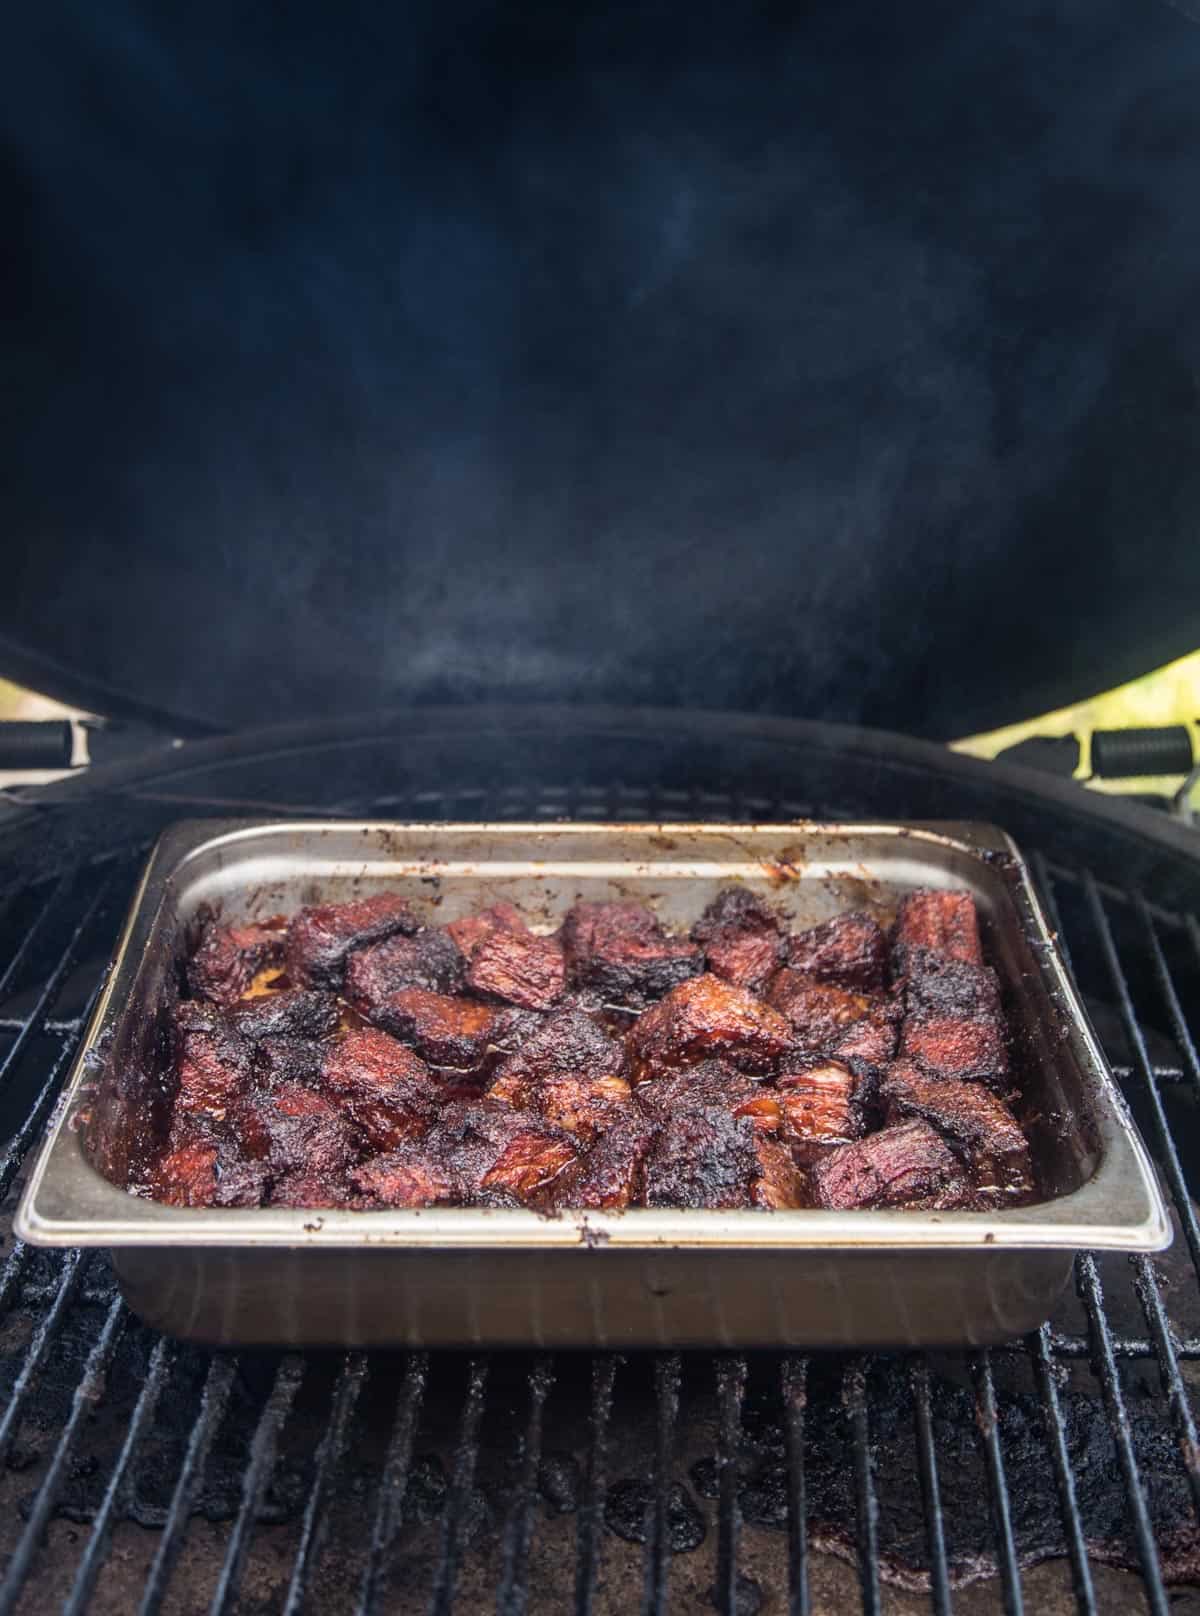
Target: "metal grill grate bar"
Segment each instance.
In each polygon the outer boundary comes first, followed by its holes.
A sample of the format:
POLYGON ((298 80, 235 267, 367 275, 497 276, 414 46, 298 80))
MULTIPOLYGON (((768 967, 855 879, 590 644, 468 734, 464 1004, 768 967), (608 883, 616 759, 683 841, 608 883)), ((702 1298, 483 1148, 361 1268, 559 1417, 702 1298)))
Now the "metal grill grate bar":
POLYGON ((229 1401, 237 1369, 237 1358, 217 1356, 211 1360, 198 1414, 193 1426, 162 1534, 148 1576, 138 1616, 155 1616, 160 1607, 172 1573, 181 1551, 192 1506, 201 1483, 210 1448, 229 1401))
POLYGON ((1030 1343, 1043 1417, 1043 1423, 1052 1458, 1071 1568, 1077 1608, 1085 1616, 1095 1616, 1096 1601, 1083 1533, 1076 1488, 1065 1439, 1065 1427, 1055 1379, 1056 1370, 1051 1355, 1051 1335, 1048 1326, 1043 1326, 1030 1343))
POLYGON ((1133 1259, 1135 1288, 1152 1332, 1161 1380, 1177 1435, 1181 1458, 1188 1477, 1194 1505, 1200 1521, 1200 1443, 1191 1407, 1179 1368, 1157 1278, 1150 1260, 1143 1255, 1133 1259))
POLYGON ((231 1610, 236 1597, 243 1563, 263 1496, 274 1465, 279 1434, 290 1410, 305 1371, 304 1359, 290 1354, 281 1363, 254 1434, 243 1484, 242 1494, 217 1588, 210 1609, 210 1616, 224 1616, 231 1610))
POLYGON ((1122 966, 1107 913, 1090 871, 1084 878, 1084 889, 1096 935, 1100 943, 1125 1032, 1135 1056, 1137 1068, 1143 1079, 1142 1086, 1153 1122, 1157 1145, 1161 1153, 1163 1170, 1170 1186, 1196 1274, 1200 1280, 1200 1231, 1177 1150, 1169 1128, 1160 1093, 1153 1080, 1145 1038, 1138 1020, 1127 978, 1122 966))
POLYGON ((1024 1607, 1011 1520, 1011 1508, 1004 1461, 999 1435, 999 1419, 995 1393, 994 1378, 990 1354, 985 1350, 975 1356, 973 1365, 976 1390, 978 1420, 986 1459, 1006 1616, 1022 1616, 1024 1607))
POLYGON ((301 1535, 284 1606, 284 1616, 299 1616, 307 1593, 308 1579, 318 1563, 327 1522, 325 1508, 333 1481, 344 1452, 349 1424, 368 1373, 368 1361, 363 1353, 347 1353, 343 1361, 334 1390, 329 1420, 319 1447, 314 1475, 306 1504, 301 1535))
POLYGON ((1169 1606, 1164 1587, 1145 1495, 1134 1452, 1131 1432, 1115 1359, 1111 1349, 1111 1332, 1104 1309, 1101 1285, 1094 1259, 1086 1253, 1076 1260, 1077 1287, 1087 1313, 1094 1343, 1094 1367, 1100 1380, 1123 1476, 1149 1603, 1153 1616, 1167 1616, 1169 1606))
POLYGON ((529 1378, 529 1411, 525 1431, 518 1450, 519 1465, 514 1501, 505 1527, 502 1575, 497 1604, 498 1616, 521 1616, 526 1604, 525 1570, 533 1527, 533 1512, 538 1472, 541 1458, 544 1405, 554 1383, 554 1366, 550 1357, 542 1356, 535 1360, 529 1378))
POLYGON ((0 1420, 0 1466, 5 1461, 24 1412, 25 1403, 34 1386, 45 1359, 64 1321, 92 1254, 74 1250, 67 1253, 63 1261, 59 1287, 50 1308, 39 1323, 31 1338, 20 1370, 10 1393, 8 1403, 0 1420))
POLYGON ((719 1419, 718 1468, 718 1534, 715 1603, 722 1616, 738 1616, 738 1548, 740 1524, 738 1496, 738 1464, 743 1400, 747 1376, 746 1359, 740 1357, 719 1359, 717 1365, 719 1419))
POLYGON ((11 1559, 0 1590, 0 1616, 8 1616, 16 1607, 22 1587, 58 1498, 70 1456, 85 1417, 102 1395, 108 1370, 128 1318, 123 1302, 118 1297, 111 1304, 104 1324, 73 1393, 70 1412, 36 1496, 29 1519, 11 1559))
POLYGON ((804 1454, 804 1428, 807 1399, 807 1362, 803 1357, 785 1358, 781 1372, 781 1391, 783 1403, 787 1469, 788 1565, 789 1616, 809 1616, 811 1611, 808 1565, 807 1505, 804 1454))
POLYGON ((942 1507, 938 1482, 936 1450, 933 1428, 928 1362, 922 1357, 913 1364, 910 1377, 913 1391, 918 1442, 918 1459, 931 1565, 931 1591, 936 1616, 949 1616, 951 1605, 942 1507))
MULTIPOLYGON (((59 911, 66 906, 76 879, 76 872, 70 870, 58 880, 45 906, 25 932, 17 948, 0 974, 0 1003, 4 1002, 42 932, 58 919, 59 911)), ((6 921, 12 903, 6 905, 3 917, 6 921)))
POLYGON ((385 1574, 388 1555, 400 1524, 410 1470, 413 1443, 427 1384, 429 1364, 428 1354, 421 1352, 410 1355, 398 1397, 392 1431, 379 1485, 370 1543, 357 1605, 357 1616, 373 1616, 380 1586, 385 1574))
POLYGON ((153 1415, 176 1356, 174 1344, 164 1337, 159 1337, 152 1352, 145 1380, 137 1400, 123 1444, 93 1523, 87 1546, 70 1593, 64 1605, 62 1616, 81 1616, 88 1606, 108 1549, 116 1516, 123 1503, 127 1479, 140 1442, 153 1415))
POLYGON ((589 1438, 583 1497, 577 1519, 577 1559, 575 1596, 576 1616, 592 1616, 598 1572, 600 1539, 606 1491, 607 1436, 612 1407, 615 1377, 620 1358, 612 1354, 595 1355, 592 1360, 589 1438))
POLYGON ((867 1365, 863 1359, 855 1359, 848 1365, 843 1378, 843 1401, 851 1423, 855 1485, 857 1560, 864 1616, 879 1616, 880 1602, 878 1531, 878 1504, 874 1482, 874 1456, 871 1443, 866 1386, 867 1365))
POLYGON ((653 1497, 648 1510, 643 1606, 646 1616, 661 1616, 669 1610, 668 1595, 670 1547, 668 1511, 671 1486, 671 1466, 679 1403, 681 1361, 678 1352, 659 1356, 655 1362, 655 1386, 656 1410, 653 1497))
POLYGON ((467 1388, 460 1425, 450 1494, 447 1505, 441 1555, 431 1605, 431 1616, 447 1616, 452 1611, 463 1529, 470 1504, 478 1452, 478 1435, 489 1371, 489 1360, 481 1357, 472 1359, 468 1367, 467 1388))

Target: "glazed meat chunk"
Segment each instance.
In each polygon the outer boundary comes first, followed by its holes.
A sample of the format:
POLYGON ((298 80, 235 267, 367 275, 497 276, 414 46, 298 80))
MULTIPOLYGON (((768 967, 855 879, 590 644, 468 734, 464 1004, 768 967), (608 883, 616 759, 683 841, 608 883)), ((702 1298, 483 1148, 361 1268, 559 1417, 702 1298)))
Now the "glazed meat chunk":
POLYGON ((601 1133, 585 1154, 568 1166, 551 1187, 548 1207, 618 1210, 640 1203, 644 1193, 644 1165, 654 1137, 652 1126, 641 1116, 631 1114, 601 1133))
POLYGON ((368 946, 398 933, 414 933, 419 924, 408 903, 400 897, 390 893, 340 903, 301 909, 288 926, 286 958, 289 976, 297 984, 340 987, 347 958, 354 950, 368 946))
POLYGON ((703 1209, 744 1207, 750 1205, 751 1182, 759 1175, 753 1125, 746 1119, 735 1120, 722 1110, 710 1113, 697 1107, 675 1110, 661 1120, 645 1163, 645 1199, 648 1206, 703 1209))
POLYGON ((636 1077, 644 1081, 666 1070, 718 1056, 745 1070, 765 1070, 794 1043, 793 1028, 784 1016, 750 994, 707 973, 678 986, 643 1014, 628 1036, 627 1046, 636 1077))
POLYGON ((794 1031, 792 1040, 807 1049, 827 1049, 843 1037, 847 1029, 862 1021, 873 1008, 872 1000, 785 966, 773 979, 767 993, 768 1002, 787 1017, 794 1031))
POLYGON ((562 995, 566 985, 566 966, 562 947, 556 938, 497 928, 481 940, 473 950, 466 974, 467 987, 482 997, 496 999, 531 1010, 549 1010, 562 995))
POLYGON ((281 1083, 298 1084, 311 1084, 318 1081, 322 1054, 321 1046, 312 1040, 284 1035, 263 1037, 255 1044, 252 1059, 253 1075, 257 1086, 274 1087, 281 1083))
POLYGON ((221 1005, 233 1004, 246 992, 256 974, 266 966, 283 962, 285 936, 282 920, 273 920, 265 923, 222 926, 211 923, 205 927, 198 946, 187 965, 188 988, 194 996, 221 1005))
POLYGON ((462 1196, 472 1200, 487 1192, 502 1191, 522 1202, 537 1204, 540 1195, 577 1156, 577 1143, 569 1132, 522 1111, 484 1100, 476 1103, 447 1107, 425 1143, 430 1156, 448 1171, 462 1196))
POLYGON ((377 1005, 389 995, 404 988, 415 987, 438 993, 453 993, 461 987, 464 968, 463 957, 453 937, 446 928, 428 927, 409 935, 401 933, 353 952, 347 961, 344 980, 345 996, 360 1012, 369 1017, 377 1005))
POLYGON ((372 1020, 404 1042, 413 1044, 425 1059, 437 1065, 468 1069, 478 1069, 491 1048, 496 1046, 513 1024, 511 1011, 459 997, 438 994, 417 988, 407 988, 388 996, 376 1006, 372 1020))
POLYGON ((1014 1115, 1002 1101, 980 1084, 931 1078, 912 1061, 898 1061, 888 1068, 879 1094, 892 1119, 918 1117, 929 1123, 967 1159, 984 1158, 993 1163, 1002 1182, 1020 1189, 1031 1189, 1033 1181, 1028 1143, 1014 1115))
POLYGON ((933 1076, 985 1082, 1000 1090, 1006 1089, 1009 1069, 1006 1035, 996 976, 989 968, 921 952, 911 957, 904 985, 905 1020, 901 1042, 901 1054, 917 1061, 933 1076))
POLYGON ((710 905, 692 929, 692 938, 704 948, 707 971, 720 978, 753 993, 761 993, 784 959, 785 940, 778 920, 754 894, 744 888, 725 888, 710 905))
POLYGON ((320 1071, 324 1092, 333 1097, 376 1150, 389 1151, 406 1139, 423 1134, 433 1122, 437 1107, 436 1083, 430 1071, 410 1047, 371 1027, 345 1032, 326 1046, 320 1071))
POLYGON ((639 1087, 636 1092, 637 1101, 646 1113, 659 1120, 682 1107, 724 1111, 733 1119, 748 1118, 760 1132, 774 1132, 780 1127, 780 1096, 765 1085, 753 1083, 744 1073, 721 1061, 708 1060, 661 1075, 639 1087))
POLYGON ((893 963, 902 970, 906 969, 908 953, 915 946, 977 967, 983 963, 977 913, 974 900, 969 893, 937 890, 922 890, 910 894, 902 903, 896 922, 893 943, 893 963))
POLYGON ((702 949, 690 940, 669 937, 651 911, 636 903, 582 903, 576 904, 565 917, 560 933, 571 981, 575 986, 597 989, 609 1003, 641 1009, 686 979, 697 976, 705 967, 702 949))
POLYGON ((787 961, 792 968, 810 977, 861 993, 877 992, 885 984, 887 965, 887 938, 879 924, 866 913, 855 912, 840 915, 790 937, 787 944, 787 961))
POLYGON ((816 1205, 830 1209, 906 1207, 915 1208, 943 1208, 963 1205, 969 1200, 969 1187, 957 1159, 935 1130, 919 1119, 888 1127, 857 1142, 841 1146, 822 1157, 812 1169, 811 1181, 816 1205))
POLYGON ((622 1075, 623 1049, 587 1016, 572 1008, 555 1011, 521 1045, 520 1050, 501 1061, 487 1097, 534 1112, 586 1140, 624 1115, 632 1104, 629 1086, 622 1075))
POLYGON ((336 995, 320 990, 291 989, 266 994, 246 1000, 228 1011, 228 1021, 242 1036, 253 1041, 266 1037, 282 1037, 317 1039, 332 1031, 337 1025, 339 1013, 336 995))
POLYGON ((777 1082, 783 1139, 798 1144, 829 1144, 859 1139, 865 1132, 870 1083, 839 1061, 826 1060, 806 1064, 786 1065, 777 1082))
POLYGON ((890 1062, 896 1053, 902 1007, 898 1000, 890 998, 872 1001, 866 1017, 850 1025, 831 1041, 830 1053, 848 1064, 879 1072, 890 1062))
POLYGON ((152 1175, 151 1191, 155 1199, 174 1206, 197 1207, 212 1205, 215 1201, 217 1149, 214 1143, 197 1140, 189 1144, 179 1145, 160 1159, 152 1175))
POLYGON ((374 1157, 353 1169, 349 1176, 350 1187, 356 1192, 360 1205, 367 1207, 411 1208, 433 1205, 453 1199, 456 1193, 455 1183, 447 1168, 432 1157, 422 1145, 408 1143, 391 1152, 374 1157))
POLYGON ((197 1016, 195 1006, 181 1005, 176 1016, 177 1080, 176 1110, 186 1116, 219 1121, 249 1085, 251 1065, 251 1046, 219 1016, 197 1016))
POLYGON ((750 1196, 753 1205, 768 1209, 794 1209, 806 1205, 807 1195, 804 1175, 797 1167, 790 1152, 786 1146, 766 1136, 760 1135, 755 1137, 756 1173, 751 1185, 750 1196))
POLYGON ((528 933, 529 929, 522 915, 511 903, 501 902, 483 910, 475 912, 447 924, 445 929, 452 937, 465 960, 469 960, 481 942, 498 930, 520 933, 528 933))

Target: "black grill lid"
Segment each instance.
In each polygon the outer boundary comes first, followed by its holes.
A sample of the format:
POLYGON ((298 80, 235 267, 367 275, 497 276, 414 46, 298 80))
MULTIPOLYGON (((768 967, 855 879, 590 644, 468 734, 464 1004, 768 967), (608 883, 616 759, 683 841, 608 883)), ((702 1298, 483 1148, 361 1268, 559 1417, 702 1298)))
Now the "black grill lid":
POLYGON ((1169 7, 917 7, 889 17, 865 1, 821 8, 567 7, 399 7, 351 25, 315 3, 289 6, 285 36, 246 7, 193 21, 163 12, 118 26, 28 13, 0 66, 8 123, 0 190, 17 264, 0 291, 6 374, 0 512, 10 553, 0 597, 0 666, 85 706, 229 727, 420 697, 615 700, 796 713, 948 736, 1079 698, 1192 647, 1200 568, 1200 310, 1192 186, 1200 151, 1200 31, 1169 7))

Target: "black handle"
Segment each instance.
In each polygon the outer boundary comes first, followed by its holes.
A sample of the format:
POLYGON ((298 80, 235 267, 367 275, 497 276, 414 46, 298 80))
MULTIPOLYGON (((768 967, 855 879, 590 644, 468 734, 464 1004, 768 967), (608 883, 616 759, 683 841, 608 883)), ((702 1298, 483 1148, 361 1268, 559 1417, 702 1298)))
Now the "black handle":
POLYGON ((1091 767, 1093 775, 1105 778, 1133 778, 1147 776, 1188 774, 1193 766, 1193 748, 1191 734, 1187 726, 1179 725, 1092 731, 1091 740, 1091 767))
POLYGON ((47 720, 43 721, 0 721, 0 770, 21 770, 62 769, 71 767, 73 748, 73 730, 69 720, 47 720))

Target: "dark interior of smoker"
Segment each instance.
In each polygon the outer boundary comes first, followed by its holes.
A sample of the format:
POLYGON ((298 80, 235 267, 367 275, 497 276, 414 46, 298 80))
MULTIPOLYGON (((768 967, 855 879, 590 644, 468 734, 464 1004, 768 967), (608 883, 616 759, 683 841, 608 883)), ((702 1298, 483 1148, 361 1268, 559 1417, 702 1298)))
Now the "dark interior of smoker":
POLYGON ((4 385, 0 671, 92 712, 145 725, 143 759, 0 799, 0 1190, 7 1214, 69 1069, 147 846, 175 818, 240 813, 425 819, 986 819, 1026 851, 1090 1012, 1170 1197, 1177 1238, 1161 1258, 1080 1257, 1072 1293, 1043 1330, 999 1349, 925 1355, 209 1353, 162 1338, 126 1313, 102 1253, 0 1251, 0 1612, 129 1612, 665 1612, 1172 1611, 1200 1608, 1200 1456, 1192 1389, 1199 1359, 1200 865, 1193 828, 1015 766, 979 764, 931 745, 1084 697, 1193 649, 1200 574, 1200 242, 1193 196, 1200 153, 1200 34, 1194 0, 1007 6, 820 4, 332 8, 299 2, 285 10, 22 7, 6 33, 0 185, 13 252, 0 279, 4 385))

